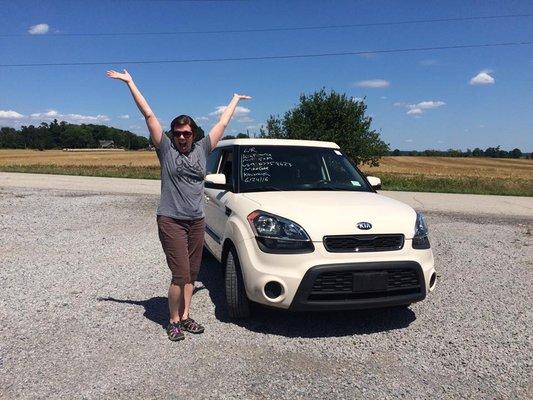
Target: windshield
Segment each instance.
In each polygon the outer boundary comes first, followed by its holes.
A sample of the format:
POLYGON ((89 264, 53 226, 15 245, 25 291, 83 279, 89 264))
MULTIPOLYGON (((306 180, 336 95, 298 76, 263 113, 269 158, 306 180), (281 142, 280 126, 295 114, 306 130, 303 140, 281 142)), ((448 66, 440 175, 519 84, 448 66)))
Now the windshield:
POLYGON ((240 146, 240 165, 239 176, 240 192, 287 190, 325 190, 362 191, 372 191, 359 172, 342 152, 336 149, 314 147, 292 146, 240 146))

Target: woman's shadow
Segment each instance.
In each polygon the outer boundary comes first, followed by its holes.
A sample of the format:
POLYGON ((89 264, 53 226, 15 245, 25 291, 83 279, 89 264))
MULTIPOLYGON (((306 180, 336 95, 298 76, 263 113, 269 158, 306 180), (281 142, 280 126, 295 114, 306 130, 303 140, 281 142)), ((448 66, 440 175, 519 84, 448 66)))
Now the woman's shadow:
MULTIPOLYGON (((229 318, 225 302, 223 271, 222 266, 210 253, 204 250, 203 261, 195 292, 206 289, 212 302, 215 306, 215 315, 218 320, 225 323, 232 323, 249 330, 261 333, 279 335, 287 337, 332 337, 349 336, 359 334, 367 334, 405 328, 416 319, 414 312, 406 307, 353 311, 340 311, 293 313, 277 309, 270 309, 254 305, 252 317, 247 319, 235 320, 229 318)), ((145 317, 165 328, 169 319, 167 297, 155 297, 145 300, 116 299, 111 297, 97 299, 101 301, 108 301, 143 306, 145 317)))

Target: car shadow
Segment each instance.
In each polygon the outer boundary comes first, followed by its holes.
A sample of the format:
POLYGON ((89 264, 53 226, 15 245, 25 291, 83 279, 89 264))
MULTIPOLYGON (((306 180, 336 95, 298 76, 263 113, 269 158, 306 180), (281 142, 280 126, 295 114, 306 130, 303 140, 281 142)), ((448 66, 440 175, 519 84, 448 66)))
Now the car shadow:
MULTIPOLYGON (((337 337, 369 334, 406 328, 416 319, 415 313, 410 309, 405 307, 396 307, 368 310, 319 312, 308 312, 296 313, 278 309, 273 309, 253 304, 252 317, 240 320, 234 320, 229 317, 225 303, 224 284, 222 267, 210 253, 204 250, 203 261, 198 280, 201 285, 195 288, 195 293, 205 288, 208 292, 209 296, 215 307, 215 317, 221 322, 234 324, 254 332, 276 335, 292 338, 337 337)), ((165 329, 169 318, 167 297, 155 297, 145 300, 118 299, 111 297, 101 297, 97 300, 141 306, 145 309, 143 316, 165 329)))
POLYGON ((306 338, 323 337, 335 337, 368 334, 406 328, 416 319, 415 313, 407 307, 395 307, 379 309, 347 311, 313 312, 304 312, 298 313, 277 309, 272 309, 254 304, 251 318, 240 320, 234 320, 229 318, 225 302, 223 271, 222 266, 209 252, 204 250, 202 267, 198 279, 208 291, 211 300, 215 306, 215 316, 220 322, 232 323, 254 332, 277 335, 288 337, 302 337, 306 338))

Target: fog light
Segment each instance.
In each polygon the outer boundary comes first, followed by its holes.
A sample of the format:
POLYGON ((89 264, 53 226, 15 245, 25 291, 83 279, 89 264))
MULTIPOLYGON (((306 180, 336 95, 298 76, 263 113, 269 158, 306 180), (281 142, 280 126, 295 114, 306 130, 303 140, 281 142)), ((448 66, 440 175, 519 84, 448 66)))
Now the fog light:
POLYGON ((270 281, 265 285, 264 290, 266 296, 270 299, 275 299, 279 297, 282 293, 283 292, 283 288, 280 283, 274 281, 270 281))
POLYGON ((430 278, 429 286, 429 290, 432 291, 434 289, 436 282, 437 274, 435 273, 433 273, 430 278))

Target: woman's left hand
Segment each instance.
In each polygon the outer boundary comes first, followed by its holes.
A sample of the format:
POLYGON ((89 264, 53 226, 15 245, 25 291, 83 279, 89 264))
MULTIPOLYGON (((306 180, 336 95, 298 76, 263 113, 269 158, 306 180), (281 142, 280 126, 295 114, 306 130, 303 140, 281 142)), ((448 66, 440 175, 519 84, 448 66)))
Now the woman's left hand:
POLYGON ((239 100, 248 100, 253 98, 251 96, 243 95, 242 95, 235 93, 234 96, 234 98, 237 98, 239 100))

